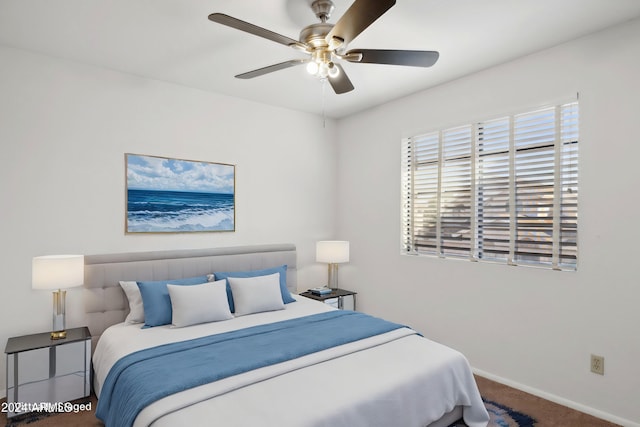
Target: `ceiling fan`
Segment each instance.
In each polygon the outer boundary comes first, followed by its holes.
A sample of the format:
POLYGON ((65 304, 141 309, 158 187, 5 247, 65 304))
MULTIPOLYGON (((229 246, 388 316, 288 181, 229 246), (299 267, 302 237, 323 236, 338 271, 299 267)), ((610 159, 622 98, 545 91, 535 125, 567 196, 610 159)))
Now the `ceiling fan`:
POLYGON ((209 20, 288 46, 308 55, 306 59, 294 59, 240 74, 234 77, 242 79, 248 79, 302 64, 307 64, 307 71, 321 79, 328 80, 336 95, 352 91, 354 87, 342 67, 337 61, 342 60, 354 63, 367 63, 422 67, 431 67, 437 60, 440 54, 436 51, 371 49, 355 49, 345 50, 348 44, 375 21, 395 5, 396 0, 356 0, 335 25, 327 22, 335 7, 331 0, 314 0, 311 4, 311 9, 321 22, 309 25, 301 30, 299 41, 255 25, 221 13, 213 13, 208 16, 209 20))

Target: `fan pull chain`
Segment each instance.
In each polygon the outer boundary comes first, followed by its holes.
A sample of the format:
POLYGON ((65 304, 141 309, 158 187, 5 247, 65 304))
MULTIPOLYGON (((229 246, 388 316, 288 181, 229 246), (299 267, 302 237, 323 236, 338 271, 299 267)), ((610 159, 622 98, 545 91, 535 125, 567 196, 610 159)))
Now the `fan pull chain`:
POLYGON ((326 116, 325 112, 326 94, 326 85, 327 81, 324 77, 322 80, 321 78, 322 98, 322 124, 323 128, 326 128, 326 116))

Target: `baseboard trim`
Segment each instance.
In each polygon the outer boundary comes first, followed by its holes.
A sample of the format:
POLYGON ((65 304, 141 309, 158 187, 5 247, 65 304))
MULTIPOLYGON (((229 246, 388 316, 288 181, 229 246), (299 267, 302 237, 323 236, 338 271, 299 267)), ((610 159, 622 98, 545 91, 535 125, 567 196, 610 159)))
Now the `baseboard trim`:
POLYGON ((473 373, 477 375, 522 391, 550 401, 570 408, 593 416, 626 427, 640 427, 640 424, 587 406, 538 389, 510 380, 476 368, 472 368, 473 373))

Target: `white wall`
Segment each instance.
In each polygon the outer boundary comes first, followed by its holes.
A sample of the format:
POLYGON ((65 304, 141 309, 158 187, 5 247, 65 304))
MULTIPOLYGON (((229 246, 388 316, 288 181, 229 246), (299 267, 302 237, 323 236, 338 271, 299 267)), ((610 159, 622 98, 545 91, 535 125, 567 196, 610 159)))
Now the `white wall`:
MULTIPOLYGON (((270 243, 294 243, 298 246, 299 284, 302 289, 319 285, 325 271, 322 265, 315 263, 315 241, 332 237, 335 220, 334 200, 336 162, 335 123, 329 119, 325 129, 319 117, 222 96, 12 49, 0 47, 0 195, 0 234, 3 243, 0 247, 0 342, 3 347, 8 337, 51 330, 51 293, 31 290, 31 259, 37 255, 71 253, 88 254, 182 248, 218 247, 270 243), (232 233, 203 233, 160 235, 124 235, 125 185, 124 157, 125 152, 236 164, 236 231, 232 233)), ((70 290, 67 297, 67 327, 80 326, 82 309, 81 292, 70 290)), ((4 353, 0 357, 0 397, 5 395, 4 353)))
POLYGON ((636 245, 640 238, 638 223, 638 177, 640 100, 640 21, 636 21, 490 69, 342 120, 338 123, 339 165, 338 237, 351 241, 351 262, 341 268, 341 286, 358 291, 358 305, 362 310, 414 326, 428 337, 461 350, 478 371, 514 385, 629 426, 640 425, 640 277, 636 245), (566 272, 400 255, 400 140, 404 136, 554 102, 580 92, 579 271, 566 272), (605 356, 605 376, 598 376, 589 372, 590 353, 605 356))

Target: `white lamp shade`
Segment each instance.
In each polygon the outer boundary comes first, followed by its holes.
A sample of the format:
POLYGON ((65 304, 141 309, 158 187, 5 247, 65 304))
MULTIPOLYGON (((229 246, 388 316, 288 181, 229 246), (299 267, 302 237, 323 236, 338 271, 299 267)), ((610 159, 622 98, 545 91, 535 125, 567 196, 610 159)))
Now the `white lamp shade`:
POLYGON ((46 256, 34 257, 32 263, 32 289, 44 289, 48 290, 68 288, 80 286, 84 283, 84 255, 52 255, 46 256))
POLYGON ((349 262, 349 241, 320 241, 316 243, 316 261, 326 263, 344 263, 349 262))

